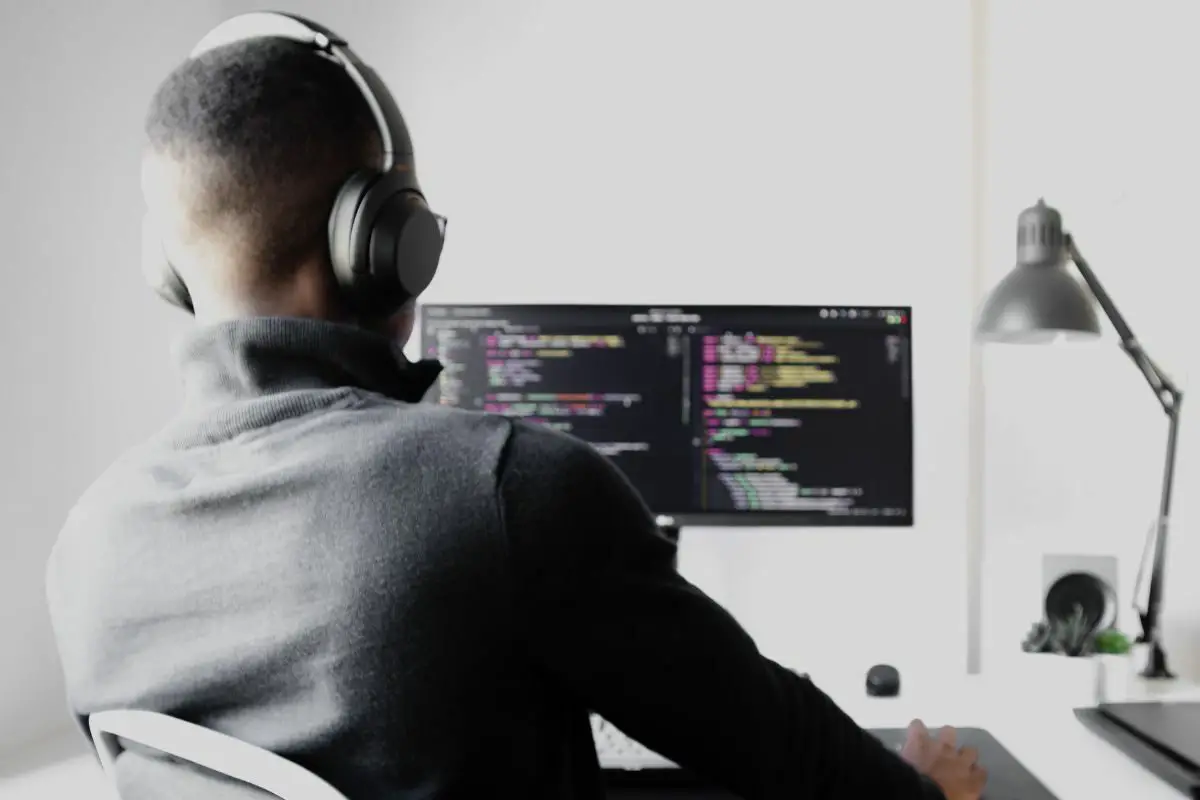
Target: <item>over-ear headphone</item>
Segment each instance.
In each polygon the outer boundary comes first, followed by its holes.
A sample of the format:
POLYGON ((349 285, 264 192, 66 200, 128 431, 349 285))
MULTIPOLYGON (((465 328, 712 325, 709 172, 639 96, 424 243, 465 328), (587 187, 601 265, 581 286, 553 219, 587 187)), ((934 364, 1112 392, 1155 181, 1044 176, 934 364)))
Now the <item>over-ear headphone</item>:
MULTIPOLYGON (((362 169, 348 178, 337 195, 328 224, 329 249, 336 280, 355 313, 378 318, 389 315, 426 289, 436 273, 444 241, 445 219, 431 212, 417 182, 411 139, 396 103, 379 77, 353 54, 345 40, 329 30, 300 17, 272 12, 254 12, 233 17, 212 30, 191 52, 193 58, 219 46, 252 38, 279 37, 311 45, 315 57, 326 57, 340 65, 359 88, 375 120, 383 147, 383 162, 378 169, 362 169)), ((147 218, 143 226, 143 270, 150 285, 167 301, 190 312, 194 310, 189 290, 165 254, 161 240, 147 218)))

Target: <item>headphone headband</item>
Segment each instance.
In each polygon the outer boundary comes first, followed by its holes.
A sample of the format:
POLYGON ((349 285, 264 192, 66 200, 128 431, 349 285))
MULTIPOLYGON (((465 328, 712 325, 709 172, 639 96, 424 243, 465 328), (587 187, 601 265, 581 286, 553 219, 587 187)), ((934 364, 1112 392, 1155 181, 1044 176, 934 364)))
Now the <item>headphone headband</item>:
POLYGON ((337 62, 356 85, 370 110, 381 138, 383 154, 382 171, 387 172, 397 166, 411 161, 412 147, 405 125, 393 100, 373 71, 357 58, 346 41, 331 30, 299 16, 276 12, 252 12, 230 18, 213 29, 194 47, 190 55, 194 58, 218 47, 255 38, 269 37, 289 39, 309 46, 319 53, 337 62))

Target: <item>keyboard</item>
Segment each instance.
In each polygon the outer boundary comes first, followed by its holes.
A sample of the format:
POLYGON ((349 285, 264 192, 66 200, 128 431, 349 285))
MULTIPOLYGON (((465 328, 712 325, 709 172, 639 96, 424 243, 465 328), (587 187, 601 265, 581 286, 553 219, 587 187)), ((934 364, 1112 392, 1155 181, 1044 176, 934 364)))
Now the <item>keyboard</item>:
MULTIPOLYGON (((627 772, 670 772, 679 774, 683 772, 677 765, 634 740, 598 715, 592 713, 591 720, 592 732, 601 769, 614 773, 627 772)), ((794 670, 790 670, 799 677, 807 680, 809 675, 794 670)), ((675 531, 674 536, 667 532, 668 538, 677 538, 679 532, 675 531)))
POLYGON ((677 769, 677 765, 630 738, 598 715, 592 715, 591 720, 593 736, 601 769, 609 770, 631 771, 677 769))
MULTIPOLYGON (((593 736, 600 764, 612 780, 622 772, 627 776, 616 785, 672 786, 682 788, 694 786, 696 779, 680 770, 675 764, 632 739, 596 714, 591 719, 593 736)), ((958 731, 960 744, 975 747, 980 755, 980 761, 989 771, 989 783, 984 796, 985 800, 1056 800, 1054 795, 1030 773, 987 731, 961 727, 958 731)), ((902 747, 907 731, 899 729, 876 729, 869 731, 886 746, 898 753, 902 747)))
MULTIPOLYGON (((972 728, 957 728, 958 745, 974 747, 979 753, 979 763, 988 770, 988 784, 984 791, 983 800, 1058 800, 1055 796, 1033 775, 997 740, 985 730, 972 728)), ((896 752, 900 752, 907 735, 907 729, 875 729, 869 731, 886 746, 896 752)))

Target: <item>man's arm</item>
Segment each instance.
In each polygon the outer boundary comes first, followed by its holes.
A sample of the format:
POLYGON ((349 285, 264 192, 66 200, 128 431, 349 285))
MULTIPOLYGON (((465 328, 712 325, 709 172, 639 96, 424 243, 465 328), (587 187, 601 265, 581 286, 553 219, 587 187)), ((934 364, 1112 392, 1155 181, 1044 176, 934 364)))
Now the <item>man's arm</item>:
POLYGON ((620 471, 588 445, 549 430, 516 424, 500 472, 500 505, 513 550, 519 602, 532 655, 570 692, 629 735, 682 766, 746 798, 837 798, 942 799, 940 790, 857 725, 813 684, 761 656, 750 637, 728 613, 678 574, 673 565, 675 546, 658 533, 651 513, 620 471))

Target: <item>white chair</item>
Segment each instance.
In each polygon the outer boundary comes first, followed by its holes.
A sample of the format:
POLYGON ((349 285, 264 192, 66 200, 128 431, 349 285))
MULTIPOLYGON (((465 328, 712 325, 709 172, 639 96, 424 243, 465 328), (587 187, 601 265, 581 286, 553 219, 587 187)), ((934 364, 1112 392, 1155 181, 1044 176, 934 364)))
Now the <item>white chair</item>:
POLYGON ((118 738, 142 745, 254 786, 285 800, 347 800, 344 795, 320 778, 281 756, 232 737, 164 714, 140 710, 113 710, 91 714, 89 725, 103 770, 115 787, 114 763, 121 749, 118 738))

